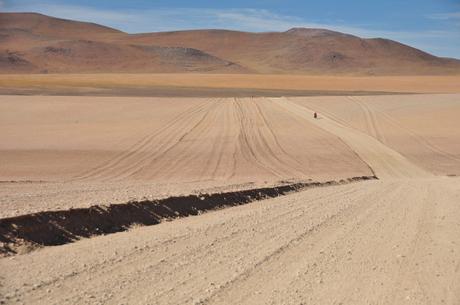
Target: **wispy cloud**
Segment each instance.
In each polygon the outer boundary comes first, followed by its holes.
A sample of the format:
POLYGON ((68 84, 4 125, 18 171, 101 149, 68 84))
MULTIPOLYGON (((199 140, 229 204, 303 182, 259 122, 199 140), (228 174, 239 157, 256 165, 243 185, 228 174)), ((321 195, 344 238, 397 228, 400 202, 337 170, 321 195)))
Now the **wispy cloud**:
MULTIPOLYGON (((340 23, 327 23, 313 22, 294 16, 278 14, 268 10, 260 9, 214 9, 178 8, 170 9, 166 8, 141 10, 137 9, 129 9, 121 10, 103 9, 85 6, 61 4, 57 3, 32 0, 15 0, 14 3, 6 2, 3 11, 32 11, 62 18, 74 19, 98 23, 109 26, 131 33, 211 28, 216 29, 227 29, 258 32, 277 31, 284 31, 294 27, 325 28, 368 38, 373 37, 383 37, 392 39, 446 56, 460 56, 460 45, 445 43, 460 40, 460 31, 451 30, 397 31, 381 29, 371 29, 360 26, 340 23), (450 51, 441 51, 441 46, 446 50, 450 47, 450 51)), ((457 18, 460 13, 431 15, 430 18, 447 19, 457 18)))
POLYGON ((32 11, 62 18, 75 19, 85 21, 96 22, 112 26, 131 33, 155 31, 165 31, 187 29, 209 28, 220 29, 231 29, 249 31, 279 31, 298 26, 313 27, 331 27, 329 25, 309 23, 295 16, 279 15, 263 9, 212 9, 178 8, 170 9, 166 8, 139 10, 127 9, 122 12, 74 5, 38 2, 31 0, 18 0, 13 4, 6 6, 5 11, 32 11))
POLYGON ((449 13, 441 13, 429 15, 428 18, 438 20, 445 20, 460 19, 460 12, 453 12, 449 13))
POLYGON ((134 10, 126 10, 122 12, 75 5, 59 4, 19 0, 7 7, 7 11, 34 11, 58 17, 101 23, 113 26, 131 33, 155 31, 163 31, 204 28, 229 29, 260 32, 269 31, 283 31, 295 27, 324 28, 353 34, 366 37, 386 37, 396 34, 400 37, 418 35, 436 35, 440 33, 424 33, 397 31, 371 30, 360 27, 341 24, 310 22, 295 16, 277 14, 263 9, 201 9, 189 8, 134 10))
POLYGON ((85 21, 102 23, 106 22, 111 23, 118 23, 130 21, 136 16, 127 15, 125 12, 121 12, 110 10, 105 10, 82 6, 65 4, 60 4, 40 2, 32 0, 28 1, 19 0, 12 3, 8 2, 4 2, 4 11, 15 12, 34 12, 41 13, 52 16, 62 18, 85 21))

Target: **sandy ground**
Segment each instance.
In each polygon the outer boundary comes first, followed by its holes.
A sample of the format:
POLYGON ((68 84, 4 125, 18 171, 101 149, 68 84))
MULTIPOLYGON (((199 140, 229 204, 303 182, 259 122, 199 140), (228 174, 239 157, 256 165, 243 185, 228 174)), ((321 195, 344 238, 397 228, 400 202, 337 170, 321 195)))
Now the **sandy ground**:
POLYGON ((25 255, 0 259, 1 281, 0 293, 7 304, 248 304, 459 304, 459 239, 460 234, 458 201, 460 183, 457 178, 439 178, 434 180, 381 181, 318 189, 180 220, 155 226, 136 229, 123 233, 90 239, 59 247, 52 247, 25 255))
POLYGON ((1 216, 5 217, 45 210, 64 209, 101 204, 124 202, 134 199, 182 194, 200 189, 225 188, 272 185, 281 181, 306 180, 324 181, 372 174, 367 165, 340 139, 312 123, 285 110, 277 101, 266 99, 198 99, 67 97, 35 97, 1 96, 0 101, 0 159, 0 172, 1 216))
MULTIPOLYGON (((376 147, 380 152, 389 146, 388 154, 399 153, 425 171, 438 175, 460 175, 460 152, 457 115, 460 110, 460 97, 455 94, 419 95, 288 98, 137 98, 81 97, 36 97, 0 96, 0 182, 0 216, 7 217, 41 211, 85 207, 97 204, 123 203, 132 200, 162 198, 173 195, 183 195, 195 192, 216 192, 274 185, 282 181, 331 180, 372 174, 366 163, 366 156, 356 156, 356 141, 352 139, 347 144, 335 136, 337 129, 352 128, 368 135, 365 143, 372 141, 368 154, 376 154, 371 148, 376 147), (320 119, 312 121, 312 109, 320 112, 320 119), (340 127, 334 126, 333 122, 340 122, 340 127)), ((374 171, 380 174, 375 164, 374 171)))
POLYGON ((460 112, 460 96, 455 94, 435 95, 425 95, 388 96, 332 97, 302 98, 289 98, 298 104, 316 111, 322 115, 332 118, 342 124, 364 132, 378 140, 382 144, 386 145, 397 151, 421 167, 438 175, 460 175, 460 129, 458 123, 458 116, 460 112))
POLYGON ((294 91, 285 95, 295 95, 308 94, 309 90, 318 95, 319 91, 326 95, 336 92, 343 94, 362 91, 367 92, 446 93, 460 93, 460 76, 379 76, 365 77, 343 76, 280 75, 244 74, 131 74, 126 73, 109 74, 24 74, 0 75, 0 93, 8 92, 20 94, 48 94, 55 95, 61 93, 68 95, 93 94, 99 95, 108 94, 137 95, 142 94, 148 95, 181 96, 185 94, 198 95, 221 95, 209 90, 230 91, 227 95, 234 96, 240 96, 239 92, 254 88, 253 95, 263 95, 257 90, 269 90, 264 96, 273 96, 275 90, 294 91))
POLYGON ((312 110, 287 99, 276 99, 271 102, 296 118, 337 137, 376 172, 380 180, 311 190, 149 227, 139 228, 123 233, 89 239, 59 247, 49 247, 29 254, 0 259, 0 294, 6 303, 68 304, 95 303, 118 304, 374 304, 458 304, 460 300, 460 255, 460 210, 457 203, 460 196, 460 184, 457 177, 437 176, 367 133, 325 115, 319 120, 312 120, 312 110))

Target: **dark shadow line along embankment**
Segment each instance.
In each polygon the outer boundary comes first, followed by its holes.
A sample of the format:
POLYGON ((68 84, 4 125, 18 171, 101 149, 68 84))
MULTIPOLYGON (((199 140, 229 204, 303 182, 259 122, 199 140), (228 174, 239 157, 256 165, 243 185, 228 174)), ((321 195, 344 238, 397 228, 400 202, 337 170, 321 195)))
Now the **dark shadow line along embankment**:
POLYGON ((12 255, 18 253, 18 249, 25 249, 29 251, 40 247, 61 245, 73 242, 83 238, 88 238, 94 236, 119 232, 127 230, 134 225, 154 225, 166 220, 194 215, 207 211, 246 204, 254 201, 272 198, 314 187, 337 185, 366 180, 378 179, 374 176, 361 176, 338 181, 316 182, 304 182, 265 188, 261 188, 221 193, 192 195, 173 197, 151 201, 147 200, 106 206, 94 206, 87 208, 82 208, 58 211, 47 211, 8 218, 0 219, 0 256, 12 255))
POLYGON ((38 95, 53 96, 89 96, 112 97, 177 97, 226 98, 237 97, 241 98, 248 97, 280 97, 287 96, 291 97, 314 96, 349 96, 396 95, 415 94, 415 92, 383 91, 348 90, 307 90, 285 89, 268 89, 246 88, 221 88, 199 87, 163 86, 139 87, 125 87, 121 86, 113 87, 96 87, 92 88, 84 87, 38 87, 0 87, 0 95, 9 95, 32 96, 38 95))

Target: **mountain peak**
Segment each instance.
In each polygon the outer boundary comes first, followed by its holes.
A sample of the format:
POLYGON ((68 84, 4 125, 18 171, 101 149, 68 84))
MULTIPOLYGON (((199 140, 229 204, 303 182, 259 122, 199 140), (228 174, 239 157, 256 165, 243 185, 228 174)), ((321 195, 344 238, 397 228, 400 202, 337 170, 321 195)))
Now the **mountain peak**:
POLYGON ((345 36, 349 37, 354 35, 345 34, 340 32, 320 28, 316 28, 294 27, 286 31, 285 33, 290 34, 306 37, 314 37, 335 36, 345 36))
POLYGON ((52 73, 101 72, 183 72, 244 73, 248 72, 261 73, 350 74, 372 75, 443 74, 460 74, 460 61, 452 59, 442 59, 394 41, 383 39, 367 39, 327 29, 295 27, 283 33, 275 32, 256 33, 224 30, 197 30, 135 34, 129 34, 97 24, 62 19, 36 14, 16 14, 0 13, 0 73, 48 72, 52 73))

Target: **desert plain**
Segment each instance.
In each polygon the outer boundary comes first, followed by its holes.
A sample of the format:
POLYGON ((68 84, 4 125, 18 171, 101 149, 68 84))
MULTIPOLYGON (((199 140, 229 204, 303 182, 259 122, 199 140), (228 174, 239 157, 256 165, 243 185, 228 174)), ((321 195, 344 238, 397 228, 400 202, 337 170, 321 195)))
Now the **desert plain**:
POLYGON ((84 209, 203 193, 237 193, 245 190, 301 183, 334 181, 340 183, 305 189, 242 205, 160 222, 154 226, 132 225, 119 233, 85 238, 75 236, 60 246, 45 246, 15 239, 3 231, 4 257, 0 259, 0 295, 3 303, 78 304, 82 303, 225 304, 455 304, 460 300, 459 290, 460 176, 460 95, 455 93, 413 94, 248 97, 184 97, 34 96, 0 96, 0 184, 2 221, 12 220, 22 226, 21 217, 50 212, 84 209), (353 177, 369 177, 366 181, 346 182, 353 177))
POLYGON ((97 24, 61 19, 34 13, 0 13, 0 304, 364 304, 460 304, 460 59, 438 57, 389 39, 365 38, 323 29, 293 28, 287 31, 254 33, 224 30, 195 30, 131 34, 97 24))

